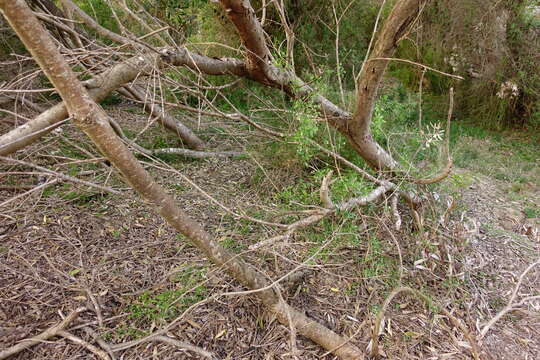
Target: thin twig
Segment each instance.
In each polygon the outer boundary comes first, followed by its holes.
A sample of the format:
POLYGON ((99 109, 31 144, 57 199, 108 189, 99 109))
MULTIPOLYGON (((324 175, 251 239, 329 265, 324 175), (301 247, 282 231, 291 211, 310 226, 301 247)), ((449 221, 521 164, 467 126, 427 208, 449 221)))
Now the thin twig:
POLYGON ((517 283, 507 304, 504 308, 500 311, 490 320, 486 324, 482 329, 480 333, 480 339, 482 339, 487 333, 491 327, 505 315, 509 312, 515 310, 517 307, 522 305, 523 301, 518 303, 514 303, 518 293, 518 291, 526 275, 536 266, 540 265, 540 259, 535 262, 529 265, 525 270, 520 276, 517 283))
POLYGON ((0 352, 0 360, 5 359, 39 343, 50 338, 58 335, 60 331, 61 331, 77 318, 78 315, 86 310, 86 308, 82 307, 76 309, 58 324, 51 327, 40 334, 32 338, 26 339, 19 343, 0 352))
POLYGON ((151 340, 165 343, 194 352, 203 357, 210 359, 214 359, 215 357, 213 354, 201 348, 186 342, 182 341, 166 336, 161 335, 157 335, 151 340))
MULTIPOLYGON (((434 304, 430 298, 418 291, 409 287, 399 287, 391 292, 385 300, 381 309, 377 315, 374 326, 371 339, 371 356, 374 357, 378 356, 378 340, 381 324, 385 313, 389 305, 396 296, 403 292, 407 292, 410 293, 423 302, 428 306, 434 304)), ((460 328, 469 342, 471 346, 470 350, 475 360, 480 360, 479 356, 480 352, 479 348, 474 338, 463 324, 446 310, 441 308, 441 312, 451 320, 455 326, 460 328)))
POLYGON ((109 187, 104 186, 96 184, 86 181, 48 169, 28 162, 8 157, 0 156, 0 160, 19 165, 30 167, 35 169, 57 177, 61 179, 69 181, 75 183, 91 187, 96 188, 103 191, 115 194, 120 194, 122 193, 109 187))
POLYGON ((443 151, 447 158, 447 163, 445 167, 436 175, 430 178, 414 179, 412 183, 425 185, 429 184, 433 184, 442 180, 447 177, 450 173, 452 169, 453 165, 453 161, 450 152, 450 125, 453 111, 454 99, 453 92, 453 88, 451 87, 449 92, 450 94, 446 131, 446 137, 443 151))
POLYGON ((110 359, 107 353, 93 345, 82 339, 64 330, 57 331, 57 335, 61 336, 71 341, 76 344, 80 345, 84 347, 96 355, 100 358, 104 360, 110 360, 110 359))
POLYGON ((378 60, 393 61, 402 62, 410 64, 419 66, 427 70, 428 70, 447 76, 456 79, 461 80, 465 79, 462 76, 450 74, 433 68, 423 64, 409 60, 397 58, 376 57, 376 58, 369 59, 368 61, 374 61, 378 60))
POLYGON ((26 196, 32 193, 45 188, 53 185, 59 182, 61 180, 57 179, 52 180, 38 186, 33 187, 32 189, 23 193, 10 198, 1 203, 0 204, 0 208, 18 199, 26 196))

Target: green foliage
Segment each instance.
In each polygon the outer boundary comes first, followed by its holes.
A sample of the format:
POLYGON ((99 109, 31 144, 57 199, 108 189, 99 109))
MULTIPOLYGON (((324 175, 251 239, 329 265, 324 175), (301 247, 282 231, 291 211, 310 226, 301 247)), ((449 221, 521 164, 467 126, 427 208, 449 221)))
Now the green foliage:
MULTIPOLYGON (((423 84, 426 105, 434 101, 433 107, 437 108, 437 96, 445 96, 450 86, 455 86, 456 101, 455 114, 463 118, 468 118, 485 127, 499 130, 507 126, 526 126, 537 129, 540 122, 540 75, 538 71, 539 64, 537 54, 540 47, 540 21, 534 16, 529 6, 534 5, 534 1, 511 0, 502 2, 495 0, 452 0, 430 2, 424 11, 421 20, 423 29, 410 41, 402 41, 397 56, 413 60, 452 73, 464 76, 465 80, 458 82, 430 71, 426 72, 423 84)), ((418 89, 421 73, 421 69, 396 63, 390 65, 390 73, 401 80, 407 87, 418 89)))
MULTIPOLYGON (((397 272, 394 268, 393 260, 385 256, 383 252, 383 247, 381 241, 377 237, 373 236, 368 239, 369 250, 361 261, 363 266, 362 269, 362 276, 366 279, 379 278, 377 277, 388 276, 394 278, 397 272)), ((388 283, 389 287, 392 284, 388 283)))
POLYGON ((205 269, 194 266, 189 266, 178 273, 170 279, 172 283, 175 283, 176 287, 156 294, 148 291, 139 296, 128 308, 131 318, 149 322, 153 320, 168 320, 177 316, 190 306, 204 299, 208 293, 207 288, 203 285, 199 285, 204 278, 205 269))
POLYGON ((190 36, 192 32, 196 30, 196 14, 198 10, 208 4, 208 0, 143 0, 142 4, 146 10, 152 15, 163 21, 174 28, 183 32, 185 36, 190 36))
POLYGON ((297 144, 297 153, 303 161, 307 162, 315 153, 315 149, 311 143, 319 132, 320 125, 316 121, 318 114, 317 107, 312 102, 299 100, 294 102, 293 107, 294 113, 297 123, 297 128, 290 140, 297 144))
MULTIPOLYGON (((113 12, 108 2, 104 0, 78 0, 74 2, 84 11, 95 20, 102 26, 114 32, 119 33, 119 29, 118 24, 113 16, 113 12)), ((88 31, 94 35, 98 38, 100 38, 99 35, 89 28, 88 31)), ((114 10, 122 17, 122 10, 115 8, 114 10)), ((102 41, 106 43, 110 43, 110 40, 101 38, 102 41)))
POLYGON ((534 207, 528 207, 524 209, 524 213, 527 218, 540 218, 540 207, 538 206, 534 207))

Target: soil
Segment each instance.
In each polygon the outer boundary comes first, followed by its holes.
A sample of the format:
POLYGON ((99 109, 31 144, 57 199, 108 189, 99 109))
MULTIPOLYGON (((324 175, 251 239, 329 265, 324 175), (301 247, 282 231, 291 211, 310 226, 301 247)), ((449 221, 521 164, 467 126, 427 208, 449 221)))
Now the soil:
MULTIPOLYGON (((459 318, 481 347, 481 359, 540 359, 540 298, 528 301, 494 325, 483 340, 477 337, 484 324, 505 306, 523 270, 539 257, 539 218, 526 218, 522 202, 509 200, 506 183, 462 169, 456 172, 467 184, 448 181, 449 187, 425 193, 433 199, 424 214, 427 223, 423 232, 415 231, 407 207, 400 208, 405 223, 401 231, 392 231, 393 219, 382 203, 372 210, 353 213, 359 223, 356 243, 339 243, 340 231, 321 242, 312 235, 325 230, 321 224, 296 235, 293 239, 251 252, 248 246, 279 234, 279 229, 258 225, 230 214, 184 180, 184 175, 225 206, 237 213, 258 214, 267 220, 284 219, 274 194, 301 180, 305 170, 292 166, 276 166, 266 158, 249 156, 243 159, 145 161, 153 176, 175 196, 180 206, 212 232, 222 245, 235 251, 274 280, 303 263, 304 276, 294 286, 283 285, 287 302, 344 336, 362 349, 367 349, 375 316, 390 291, 399 285, 387 270, 368 275, 381 258, 401 270, 401 282, 427 294, 434 301, 429 307, 410 295, 399 295, 388 309, 380 337, 381 355, 391 359, 472 359, 467 335, 436 308, 441 306, 459 318), (381 241, 379 250, 369 240, 375 233, 381 241), (438 221, 447 208, 448 217, 438 221), (312 257, 314 249, 324 255, 312 257), (431 210, 439 216, 430 217, 431 210)), ((135 340, 182 316, 166 335, 205 349, 220 359, 334 359, 321 348, 279 324, 251 296, 218 296, 223 293, 245 290, 218 267, 212 265, 121 182, 110 167, 100 161, 80 178, 120 189, 121 196, 102 193, 88 187, 60 183, 15 200, 2 208, 0 223, 0 350, 41 332, 81 305, 87 308, 69 328, 70 332, 92 343, 91 337, 81 328, 85 324, 111 344, 135 340), (169 294, 173 294, 180 306, 163 306, 169 294)), ((70 124, 16 156, 67 174, 72 168, 62 163, 74 160, 65 158, 66 138, 100 157, 70 124)), ((265 137, 242 136, 234 123, 220 123, 221 131, 203 122, 198 129, 213 149, 226 150, 266 146, 265 137)), ((63 338, 53 338, 15 355, 13 359, 87 359, 98 358, 83 347, 63 338)), ((180 359, 199 358, 194 353, 167 343, 147 342, 116 353, 118 359, 180 359)), ((147 118, 126 104, 108 110, 121 125, 135 133, 146 125, 147 118)), ((526 276, 518 292, 518 299, 540 294, 540 265, 526 276)), ((5 171, 29 171, 1 164, 5 183, 36 185, 40 178, 31 174, 5 175, 5 171)), ((0 203, 28 190, 0 189, 0 203)), ((151 143, 162 131, 153 126, 140 139, 151 143)), ((526 197, 540 201, 540 190, 532 186, 526 190, 526 197)), ((328 220, 339 230, 345 218, 328 220)), ((177 142, 169 136, 166 142, 177 142)))

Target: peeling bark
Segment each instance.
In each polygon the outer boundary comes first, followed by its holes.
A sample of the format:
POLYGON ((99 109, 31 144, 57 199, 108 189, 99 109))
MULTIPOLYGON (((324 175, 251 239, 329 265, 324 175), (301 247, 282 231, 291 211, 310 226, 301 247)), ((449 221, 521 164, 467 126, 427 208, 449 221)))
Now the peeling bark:
POLYGON ((241 40, 247 51, 246 56, 246 67, 252 78, 264 83, 269 82, 269 66, 273 59, 271 54, 266 44, 265 34, 257 18, 254 10, 251 5, 249 0, 220 0, 221 3, 228 17, 234 24, 240 36, 241 40))

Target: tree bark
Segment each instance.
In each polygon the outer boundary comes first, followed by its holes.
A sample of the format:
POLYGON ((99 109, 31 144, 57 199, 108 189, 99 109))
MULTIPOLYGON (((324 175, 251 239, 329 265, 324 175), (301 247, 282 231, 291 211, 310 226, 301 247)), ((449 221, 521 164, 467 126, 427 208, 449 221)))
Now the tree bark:
POLYGON ((375 168, 387 170, 392 170, 398 167, 397 162, 373 139, 370 129, 371 120, 377 95, 387 64, 389 60, 375 60, 379 58, 391 58, 398 44, 404 34, 408 31, 420 8, 428 0, 403 0, 397 2, 385 22, 372 51, 358 78, 356 110, 352 119, 348 122, 346 135, 357 152, 369 163, 375 168))
POLYGON ((310 320, 303 314, 291 308, 282 301, 275 288, 270 286, 265 277, 252 267, 222 247, 196 222, 177 206, 172 198, 150 176, 114 132, 109 123, 108 117, 102 108, 95 103, 86 88, 82 85, 55 46, 52 40, 28 7, 24 0, 0 0, 0 9, 38 63, 60 94, 76 125, 84 131, 102 152, 120 172, 126 180, 142 197, 150 202, 156 210, 171 225, 190 240, 213 262, 227 270, 232 276, 250 289, 261 289, 255 294, 277 317, 283 323, 288 326, 295 326, 297 331, 344 359, 362 359, 363 355, 361 351, 330 330, 310 320))
MULTIPOLYGON (((407 31, 419 8, 426 0, 403 0, 397 2, 385 23, 381 32, 376 41, 374 50, 359 77, 356 112, 352 118, 344 111, 321 96, 314 100, 322 107, 322 113, 329 117, 330 123, 347 138, 360 156, 374 168, 378 170, 394 170, 400 165, 373 139, 370 129, 370 123, 378 89, 387 64, 385 60, 373 60, 380 57, 389 57, 393 54, 402 35, 407 31)), ((219 0, 229 18, 235 25, 244 45, 247 49, 246 58, 246 66, 251 76, 257 80, 275 87, 281 87, 292 96, 301 96, 306 85, 290 71, 279 69, 269 63, 272 58, 265 39, 263 29, 257 18, 249 0, 219 0)))
MULTIPOLYGON (((162 68, 167 65, 184 66, 203 73, 215 75, 222 75, 229 74, 241 76, 247 76, 243 61, 235 59, 215 59, 192 53, 185 49, 164 49, 160 55, 155 53, 135 56, 115 65, 109 69, 89 80, 84 83, 94 101, 100 102, 113 91, 132 81, 140 75, 151 74, 153 70, 162 68)), ((8 155, 34 142, 56 128, 60 122, 68 117, 68 112, 63 102, 59 103, 25 124, 10 131, 0 137, 0 155, 8 155)))

